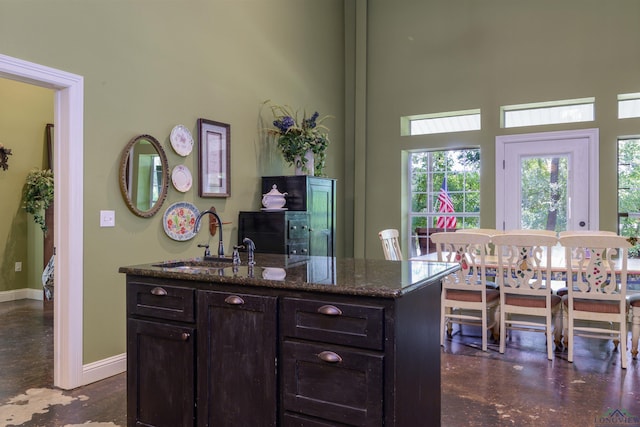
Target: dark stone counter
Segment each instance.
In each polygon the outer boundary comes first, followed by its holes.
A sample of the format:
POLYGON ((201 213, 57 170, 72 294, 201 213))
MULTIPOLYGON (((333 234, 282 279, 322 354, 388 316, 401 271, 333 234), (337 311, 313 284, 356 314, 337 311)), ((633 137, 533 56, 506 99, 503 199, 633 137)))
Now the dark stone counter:
POLYGON ((198 281, 205 284, 212 283, 283 289, 388 298, 396 298, 432 283, 440 281, 442 277, 458 269, 458 265, 435 262, 409 261, 393 261, 362 259, 315 257, 309 257, 303 261, 291 262, 287 255, 255 254, 256 266, 248 267, 243 253, 242 265, 236 267, 229 263, 212 263, 199 258, 171 261, 165 261, 131 266, 121 267, 119 272, 137 276, 198 281))

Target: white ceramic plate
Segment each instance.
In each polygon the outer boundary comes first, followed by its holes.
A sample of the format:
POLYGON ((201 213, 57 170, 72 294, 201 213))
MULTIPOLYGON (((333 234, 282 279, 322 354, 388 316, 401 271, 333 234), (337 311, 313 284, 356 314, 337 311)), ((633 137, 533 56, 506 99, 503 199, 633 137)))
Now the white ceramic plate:
POLYGON ((163 216, 163 225, 165 233, 173 240, 182 241, 189 240, 195 236, 195 222, 200 213, 198 209, 193 204, 186 202, 177 202, 168 207, 163 216))
POLYGON ((194 141, 190 131, 186 127, 182 125, 176 125, 172 130, 170 136, 170 141, 173 148, 175 152, 181 156, 186 156, 190 154, 193 148, 194 141))
POLYGON ((186 192, 191 189, 192 185, 192 176, 190 171, 185 165, 179 165, 173 168, 172 175, 172 182, 177 191, 186 192))

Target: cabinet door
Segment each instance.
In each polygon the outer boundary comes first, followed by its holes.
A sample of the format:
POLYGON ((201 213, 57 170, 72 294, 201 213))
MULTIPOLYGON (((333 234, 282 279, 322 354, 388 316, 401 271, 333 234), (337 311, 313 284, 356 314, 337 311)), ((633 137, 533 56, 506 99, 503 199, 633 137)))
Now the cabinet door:
POLYGON ((331 257, 335 256, 334 245, 335 212, 334 201, 334 181, 323 179, 314 179, 310 178, 308 185, 308 211, 310 214, 310 255, 323 256, 327 256, 331 257))
POLYGON ((199 340, 198 357, 198 417, 200 426, 225 427, 250 426, 276 426, 277 404, 276 358, 276 334, 277 299, 272 297, 209 291, 203 291, 198 294, 198 326, 202 334, 199 340))
POLYGON ((130 319, 127 326, 127 372, 128 426, 151 426, 158 427, 193 426, 195 418, 195 330, 190 327, 130 319))

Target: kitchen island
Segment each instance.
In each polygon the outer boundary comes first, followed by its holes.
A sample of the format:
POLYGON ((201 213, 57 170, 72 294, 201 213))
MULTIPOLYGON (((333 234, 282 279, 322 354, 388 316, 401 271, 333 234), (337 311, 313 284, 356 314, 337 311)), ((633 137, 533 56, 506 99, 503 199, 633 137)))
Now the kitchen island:
POLYGON ((458 269, 457 265, 433 262, 392 261, 317 257, 295 260, 285 255, 256 254, 256 266, 212 263, 198 259, 162 262, 119 268, 127 276, 127 354, 128 426, 147 426, 436 426, 440 424, 440 355, 439 334, 440 284, 442 277, 458 269))

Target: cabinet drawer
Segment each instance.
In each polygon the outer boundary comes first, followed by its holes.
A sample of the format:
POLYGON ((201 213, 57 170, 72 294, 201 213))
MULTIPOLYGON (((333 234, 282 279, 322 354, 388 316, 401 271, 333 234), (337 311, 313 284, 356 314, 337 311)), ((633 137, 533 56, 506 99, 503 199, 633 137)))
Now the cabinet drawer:
POLYGON ((163 319, 190 322, 195 322, 195 290, 191 289, 146 283, 141 283, 133 281, 127 284, 127 310, 129 315, 134 315, 145 316, 163 319))
POLYGON ((307 217, 302 215, 298 215, 295 219, 290 219, 288 222, 288 239, 309 239, 309 229, 307 217))
POLYGON ((283 406, 285 410, 355 426, 381 426, 383 422, 383 363, 384 357, 381 353, 315 343, 292 341, 284 341, 282 351, 282 362, 283 406))
POLYGON ((295 298, 284 298, 282 302, 281 323, 284 336, 378 350, 383 350, 384 330, 383 324, 384 316, 384 311, 382 307, 348 304, 337 302, 301 299, 295 298))
POLYGON ((308 252, 309 251, 307 242, 289 242, 287 246, 288 248, 288 255, 291 256, 301 256, 305 257, 309 255, 308 252))

